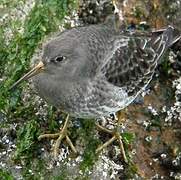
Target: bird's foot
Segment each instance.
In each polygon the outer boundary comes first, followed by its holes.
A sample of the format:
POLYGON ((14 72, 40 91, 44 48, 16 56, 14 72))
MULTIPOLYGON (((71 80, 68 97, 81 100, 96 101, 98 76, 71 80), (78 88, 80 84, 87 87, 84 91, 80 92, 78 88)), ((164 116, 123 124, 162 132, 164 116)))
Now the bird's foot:
POLYGON ((97 123, 96 124, 96 125, 99 131, 103 131, 107 133, 112 135, 112 138, 111 138, 102 145, 100 146, 96 149, 96 153, 98 153, 102 151, 102 149, 106 148, 108 146, 113 142, 116 140, 118 141, 121 152, 123 156, 124 161, 127 163, 128 163, 128 159, 127 159, 124 147, 122 140, 122 136, 120 134, 117 130, 113 130, 113 131, 106 128, 102 126, 97 123))
POLYGON ((53 148, 53 154, 54 158, 57 158, 59 150, 59 147, 63 139, 65 139, 66 142, 70 147, 74 154, 77 154, 77 151, 72 142, 67 133, 68 132, 67 129, 69 117, 69 115, 67 115, 63 128, 60 128, 60 132, 59 133, 51 134, 44 134, 39 136, 38 139, 39 140, 46 138, 54 139, 58 138, 57 139, 53 148))

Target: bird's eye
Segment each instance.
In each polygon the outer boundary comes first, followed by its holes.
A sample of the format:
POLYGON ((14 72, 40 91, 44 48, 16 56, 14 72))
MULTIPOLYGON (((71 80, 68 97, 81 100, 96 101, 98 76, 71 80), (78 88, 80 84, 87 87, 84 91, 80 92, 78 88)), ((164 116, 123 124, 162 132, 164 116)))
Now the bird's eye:
POLYGON ((66 59, 66 57, 62 56, 58 56, 53 60, 56 62, 60 62, 66 59))

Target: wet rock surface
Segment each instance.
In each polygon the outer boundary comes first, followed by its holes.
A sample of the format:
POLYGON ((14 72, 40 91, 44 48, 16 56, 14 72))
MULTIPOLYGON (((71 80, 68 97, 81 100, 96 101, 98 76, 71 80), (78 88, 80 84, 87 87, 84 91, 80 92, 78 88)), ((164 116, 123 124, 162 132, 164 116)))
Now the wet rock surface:
MULTIPOLYGON (((61 112, 49 106, 41 99, 36 94, 31 83, 23 90, 22 97, 23 106, 28 106, 29 101, 33 101, 29 115, 30 117, 32 112, 38 120, 35 124, 33 120, 26 122, 26 115, 19 117, 18 112, 16 118, 9 120, 2 114, 0 114, 0 149, 0 176, 5 177, 3 171, 9 172, 15 179, 26 179, 30 178, 47 179, 57 178, 72 179, 82 179, 84 178, 97 180, 102 179, 161 179, 181 179, 181 103, 180 52, 180 42, 173 46, 164 64, 160 65, 148 89, 143 93, 144 97, 144 101, 140 101, 131 105, 117 114, 117 118, 123 122, 120 131, 123 136, 127 155, 129 158, 129 164, 125 164, 117 143, 115 142, 105 150, 98 156, 93 153, 95 149, 94 147, 101 143, 99 139, 104 142, 111 137, 105 133, 97 132, 93 121, 89 121, 76 119, 72 119, 70 126, 70 132, 79 154, 78 156, 74 157, 70 150, 63 144, 60 148, 60 153, 57 159, 53 159, 51 147, 55 141, 44 140, 40 142, 36 139, 41 132, 57 132, 66 117, 61 112)), ((95 24, 102 21, 114 8, 110 1, 83 1, 77 14, 80 19, 80 24, 95 24)), ((114 120, 107 120, 100 122, 105 126, 112 129, 117 122, 114 120)))

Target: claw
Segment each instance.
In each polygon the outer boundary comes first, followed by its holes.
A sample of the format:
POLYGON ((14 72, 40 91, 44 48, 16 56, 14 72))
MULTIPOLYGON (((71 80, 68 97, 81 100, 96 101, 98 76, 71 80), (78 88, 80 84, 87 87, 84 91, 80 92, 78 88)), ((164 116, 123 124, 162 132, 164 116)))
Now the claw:
POLYGON ((59 153, 58 154, 59 147, 63 139, 65 138, 65 139, 67 143, 70 147, 72 149, 73 153, 77 154, 77 151, 68 135, 67 134, 67 129, 69 117, 69 115, 67 115, 63 128, 60 128, 60 132, 59 133, 51 134, 44 134, 39 136, 38 139, 39 140, 41 140, 45 138, 49 138, 53 139, 58 138, 55 143, 55 146, 53 148, 53 155, 55 159, 56 159, 59 153))
POLYGON ((96 153, 98 153, 108 146, 113 142, 116 140, 118 141, 122 155, 123 155, 124 162, 127 163, 128 163, 128 158, 127 160, 126 154, 124 148, 123 141, 122 143, 122 138, 119 132, 115 131, 112 131, 104 127, 103 127, 97 123, 96 125, 98 129, 99 130, 100 130, 112 135, 112 138, 107 141, 102 145, 100 146, 96 149, 96 153))

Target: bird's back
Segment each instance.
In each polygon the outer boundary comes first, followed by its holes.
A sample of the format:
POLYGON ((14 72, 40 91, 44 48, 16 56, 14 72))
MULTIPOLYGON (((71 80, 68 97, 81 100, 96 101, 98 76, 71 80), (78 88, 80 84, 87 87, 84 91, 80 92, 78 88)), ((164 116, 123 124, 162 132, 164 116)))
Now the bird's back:
POLYGON ((156 67, 162 56, 175 39, 173 36, 174 29, 172 27, 168 27, 161 35, 156 36, 154 35, 149 37, 141 36, 132 36, 120 35, 120 40, 127 37, 127 44, 124 46, 117 47, 112 57, 107 61, 106 65, 102 68, 102 72, 109 83, 110 83, 118 87, 123 87, 127 90, 128 96, 136 96, 150 81, 154 73, 156 67))
MULTIPOLYGON (((42 84, 41 89, 47 98, 51 100, 52 104, 63 109, 72 115, 83 117, 97 117, 104 116, 122 109, 130 104, 142 90, 151 80, 156 67, 161 57, 169 46, 174 41, 173 34, 174 29, 171 26, 160 35, 147 37, 143 36, 127 35, 129 34, 121 32, 116 28, 119 28, 116 23, 112 23, 110 18, 107 23, 96 25, 75 28, 66 31, 55 37, 58 44, 63 42, 63 47, 69 50, 71 56, 74 51, 78 52, 78 56, 74 56, 70 62, 69 70, 74 69, 67 79, 65 79, 65 73, 61 77, 60 87, 53 83, 51 87, 52 91, 52 97, 43 85, 46 78, 42 78, 42 84), (70 77, 73 73, 74 77, 70 77), (56 100, 52 98, 56 96, 56 100), (64 82, 62 87, 62 81, 64 82)), ((54 45, 53 41, 48 44, 54 45)))
POLYGON ((79 105, 74 110, 74 114, 77 110, 76 116, 85 117, 94 117, 105 116, 124 108, 129 105, 148 84, 151 80, 158 63, 165 52, 175 39, 173 36, 174 29, 172 27, 168 27, 164 32, 158 35, 148 36, 150 37, 144 36, 130 35, 116 31, 114 27, 104 25, 92 26, 86 27, 84 30, 84 38, 82 42, 88 57, 86 60, 85 72, 90 71, 91 76, 87 87, 87 91, 84 91, 79 105))
POLYGON ((162 56, 171 44, 179 38, 178 36, 174 37, 173 36, 174 29, 172 27, 168 27, 161 35, 155 36, 155 35, 148 37, 144 36, 140 36, 128 35, 123 33, 119 35, 113 35, 115 40, 113 47, 107 51, 107 60, 104 55, 104 58, 99 65, 99 70, 97 73, 97 78, 93 79, 92 86, 89 96, 89 100, 87 103, 87 108, 92 110, 92 114, 103 115, 107 115, 114 112, 124 108, 130 104, 137 96, 148 84, 151 80, 155 70, 162 56))

